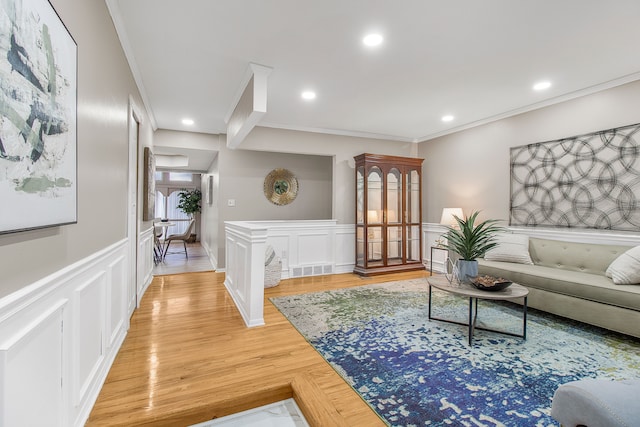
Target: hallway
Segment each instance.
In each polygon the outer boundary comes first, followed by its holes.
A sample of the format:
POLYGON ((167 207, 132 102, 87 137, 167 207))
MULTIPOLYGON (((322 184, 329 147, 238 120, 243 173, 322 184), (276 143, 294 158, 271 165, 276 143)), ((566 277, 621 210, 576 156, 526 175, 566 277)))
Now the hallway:
POLYGON ((186 259, 181 242, 172 242, 164 261, 153 267, 153 275, 156 276, 192 272, 214 271, 213 266, 205 250, 199 242, 187 244, 188 257, 186 259))

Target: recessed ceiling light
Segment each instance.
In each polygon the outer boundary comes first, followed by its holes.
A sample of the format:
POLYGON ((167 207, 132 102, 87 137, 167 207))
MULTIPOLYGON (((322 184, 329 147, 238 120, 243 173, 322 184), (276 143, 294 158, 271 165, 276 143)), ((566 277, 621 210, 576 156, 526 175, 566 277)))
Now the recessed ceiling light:
POLYGON ((446 115, 441 118, 441 120, 444 122, 449 122, 453 121, 454 117, 455 116, 450 115, 446 115))
POLYGON ((186 118, 181 120, 184 125, 192 125, 194 124, 194 120, 186 118))
POLYGON ((545 90, 549 88, 551 85, 552 84, 548 81, 543 81, 536 83, 533 87, 534 90, 539 91, 545 90))
POLYGON ((363 38, 363 43, 367 46, 371 46, 371 47, 380 45, 381 44, 383 40, 383 36, 379 34, 375 33, 373 33, 368 35, 363 38))
POLYGON ((316 98, 316 93, 312 91, 303 91, 301 95, 303 99, 308 100, 312 100, 316 98))

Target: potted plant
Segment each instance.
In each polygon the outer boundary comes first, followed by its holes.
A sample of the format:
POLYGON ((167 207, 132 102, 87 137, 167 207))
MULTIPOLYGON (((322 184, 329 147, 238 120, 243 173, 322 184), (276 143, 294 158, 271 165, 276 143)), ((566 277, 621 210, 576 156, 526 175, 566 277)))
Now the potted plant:
MULTIPOLYGON (((202 194, 199 189, 193 189, 189 190, 183 189, 178 193, 179 201, 177 208, 179 209, 189 216, 189 218, 193 219, 195 214, 201 212, 201 206, 202 194)), ((195 242, 196 238, 196 234, 192 233, 188 241, 191 243, 195 242)))
POLYGON ((457 227, 448 226, 445 236, 447 240, 446 248, 458 254, 459 258, 456 262, 455 267, 455 273, 459 280, 464 283, 470 283, 478 274, 478 264, 476 259, 483 256, 489 250, 497 246, 497 242, 494 241, 495 233, 502 231, 502 227, 495 225, 499 220, 486 220, 476 224, 476 222, 479 212, 475 211, 469 216, 464 218, 454 217, 457 223, 457 227))

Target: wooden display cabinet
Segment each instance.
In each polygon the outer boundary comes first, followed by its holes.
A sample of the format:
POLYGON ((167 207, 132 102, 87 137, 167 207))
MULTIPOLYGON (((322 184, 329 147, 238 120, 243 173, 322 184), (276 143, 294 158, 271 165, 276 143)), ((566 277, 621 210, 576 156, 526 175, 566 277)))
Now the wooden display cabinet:
POLYGON ((355 157, 356 165, 356 262, 354 272, 364 276, 394 272, 424 269, 422 262, 422 248, 421 177, 423 159, 381 155, 365 153, 355 157))

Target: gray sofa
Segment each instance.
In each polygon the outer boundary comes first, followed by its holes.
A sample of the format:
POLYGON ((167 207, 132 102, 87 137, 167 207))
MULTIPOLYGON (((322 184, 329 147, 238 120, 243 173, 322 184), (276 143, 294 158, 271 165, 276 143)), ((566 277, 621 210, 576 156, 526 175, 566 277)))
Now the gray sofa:
POLYGON ((534 265, 479 259, 479 274, 505 278, 525 286, 529 289, 528 306, 537 309, 640 338, 640 285, 616 285, 605 273, 610 263, 630 248, 626 246, 587 244, 535 238, 529 238, 529 253, 534 265))

